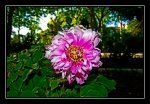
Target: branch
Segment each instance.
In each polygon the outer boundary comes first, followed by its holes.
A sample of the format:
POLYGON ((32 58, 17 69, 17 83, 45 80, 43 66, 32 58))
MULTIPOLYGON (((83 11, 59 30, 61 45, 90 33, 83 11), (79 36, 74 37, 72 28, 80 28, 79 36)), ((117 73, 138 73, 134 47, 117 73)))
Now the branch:
MULTIPOLYGON (((77 15, 80 15, 81 11, 81 8, 80 10, 81 7, 76 7, 78 8, 77 13, 77 15)), ((77 16, 77 18, 75 18, 77 21, 78 17, 80 16, 77 16)))

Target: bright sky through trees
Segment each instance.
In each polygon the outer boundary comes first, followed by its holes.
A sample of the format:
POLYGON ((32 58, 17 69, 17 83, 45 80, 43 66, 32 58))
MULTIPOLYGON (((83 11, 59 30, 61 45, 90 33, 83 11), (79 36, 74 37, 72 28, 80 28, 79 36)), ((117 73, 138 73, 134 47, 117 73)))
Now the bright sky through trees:
MULTIPOLYGON (((47 14, 49 15, 46 17, 42 16, 40 19, 40 21, 39 25, 42 29, 43 31, 47 29, 48 27, 47 28, 47 24, 52 16, 53 20, 55 17, 54 15, 47 14)), ((21 27, 20 32, 20 34, 25 35, 29 32, 29 29, 25 27, 21 27)), ((114 27, 115 26, 112 22, 112 24, 107 25, 107 27, 114 27)), ((13 26, 13 32, 14 30, 17 34, 18 28, 14 28, 13 26)), ((128 22, 123 22, 123 24, 126 24, 128 22)), ((120 26, 119 22, 118 25, 119 26, 120 26)), ((40 31, 41 30, 37 31, 40 32, 40 31)))

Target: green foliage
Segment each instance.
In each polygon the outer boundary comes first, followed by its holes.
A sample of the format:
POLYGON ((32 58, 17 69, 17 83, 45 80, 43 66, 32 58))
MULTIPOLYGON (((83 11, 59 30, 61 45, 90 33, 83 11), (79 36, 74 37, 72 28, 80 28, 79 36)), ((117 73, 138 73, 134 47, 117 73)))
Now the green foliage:
POLYGON ((22 91, 20 95, 20 97, 38 97, 34 92, 30 90, 25 90, 27 91, 22 91))
POLYGON ((80 96, 83 97, 108 97, 108 92, 105 86, 101 84, 95 83, 91 83, 93 84, 86 85, 81 88, 80 92, 80 96))
POLYGON ((11 91, 7 92, 7 97, 18 97, 18 92, 16 91, 11 91))
POLYGON ((114 90, 115 88, 116 82, 113 80, 109 80, 105 77, 101 75, 97 77, 96 81, 107 87, 109 90, 114 90))
POLYGON ((10 78, 12 82, 16 80, 18 76, 18 74, 16 73, 11 73, 10 76, 10 78))
POLYGON ((93 74, 90 75, 87 81, 84 85, 74 85, 74 86, 70 88, 70 87, 71 86, 66 84, 68 83, 66 79, 62 79, 60 75, 59 78, 54 72, 52 68, 52 67, 47 66, 50 64, 50 60, 46 59, 43 54, 42 51, 44 48, 44 44, 38 44, 33 46, 28 50, 24 50, 20 52, 14 56, 7 57, 7 97, 108 97, 108 93, 112 90, 114 90, 116 82, 114 80, 110 80, 106 78, 103 76, 97 76, 93 74), (16 58, 11 58, 14 57, 16 58))

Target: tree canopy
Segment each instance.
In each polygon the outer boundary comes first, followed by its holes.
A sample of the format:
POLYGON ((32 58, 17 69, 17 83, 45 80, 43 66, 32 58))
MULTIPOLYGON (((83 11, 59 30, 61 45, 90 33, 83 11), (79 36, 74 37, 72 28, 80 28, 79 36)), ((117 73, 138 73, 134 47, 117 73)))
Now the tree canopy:
MULTIPOLYGON (((101 33, 101 37, 102 39, 106 39, 102 44, 104 45, 101 47, 106 47, 106 42, 107 38, 109 38, 109 42, 111 42, 111 38, 112 36, 119 41, 117 37, 123 37, 122 33, 127 33, 132 34, 129 36, 138 36, 139 34, 143 34, 144 26, 144 7, 142 6, 112 6, 86 7, 76 6, 68 7, 70 6, 63 7, 47 6, 43 7, 37 6, 33 7, 27 6, 9 6, 5 9, 7 9, 7 34, 6 32, 7 40, 7 46, 11 46, 9 45, 13 43, 24 44, 34 44, 41 43, 50 44, 52 37, 56 35, 59 31, 61 31, 65 29, 68 29, 72 26, 81 25, 83 25, 88 28, 92 28, 92 29, 100 32, 101 33), (43 31, 39 25, 39 24, 41 16, 45 16, 45 18, 48 14, 51 15, 55 16, 55 18, 50 18, 48 23, 47 24, 48 29, 44 30, 43 31), (110 24, 115 24, 119 23, 121 24, 120 29, 120 33, 117 33, 118 29, 108 28, 107 25, 110 24), (29 33, 24 36, 20 33, 19 35, 21 27, 25 27, 29 29, 30 31, 29 33), (123 30, 123 26, 122 22, 124 21, 128 21, 128 26, 127 30, 123 30), (12 30, 12 26, 16 28, 18 28, 18 33, 14 33, 12 30), (15 37, 11 38, 11 36, 13 33, 15 37), (42 32, 37 33, 39 29, 42 32), (136 16, 136 19, 133 18, 136 16)), ((107 46, 111 46, 113 44, 111 44, 107 46)))

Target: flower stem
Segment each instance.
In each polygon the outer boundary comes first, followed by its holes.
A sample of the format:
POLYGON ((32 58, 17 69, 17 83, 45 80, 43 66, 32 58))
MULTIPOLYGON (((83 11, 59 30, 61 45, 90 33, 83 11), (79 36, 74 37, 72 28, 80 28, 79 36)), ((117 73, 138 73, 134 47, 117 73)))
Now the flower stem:
POLYGON ((66 82, 63 82, 63 84, 60 94, 60 98, 62 96, 62 92, 64 88, 64 83, 66 82))

